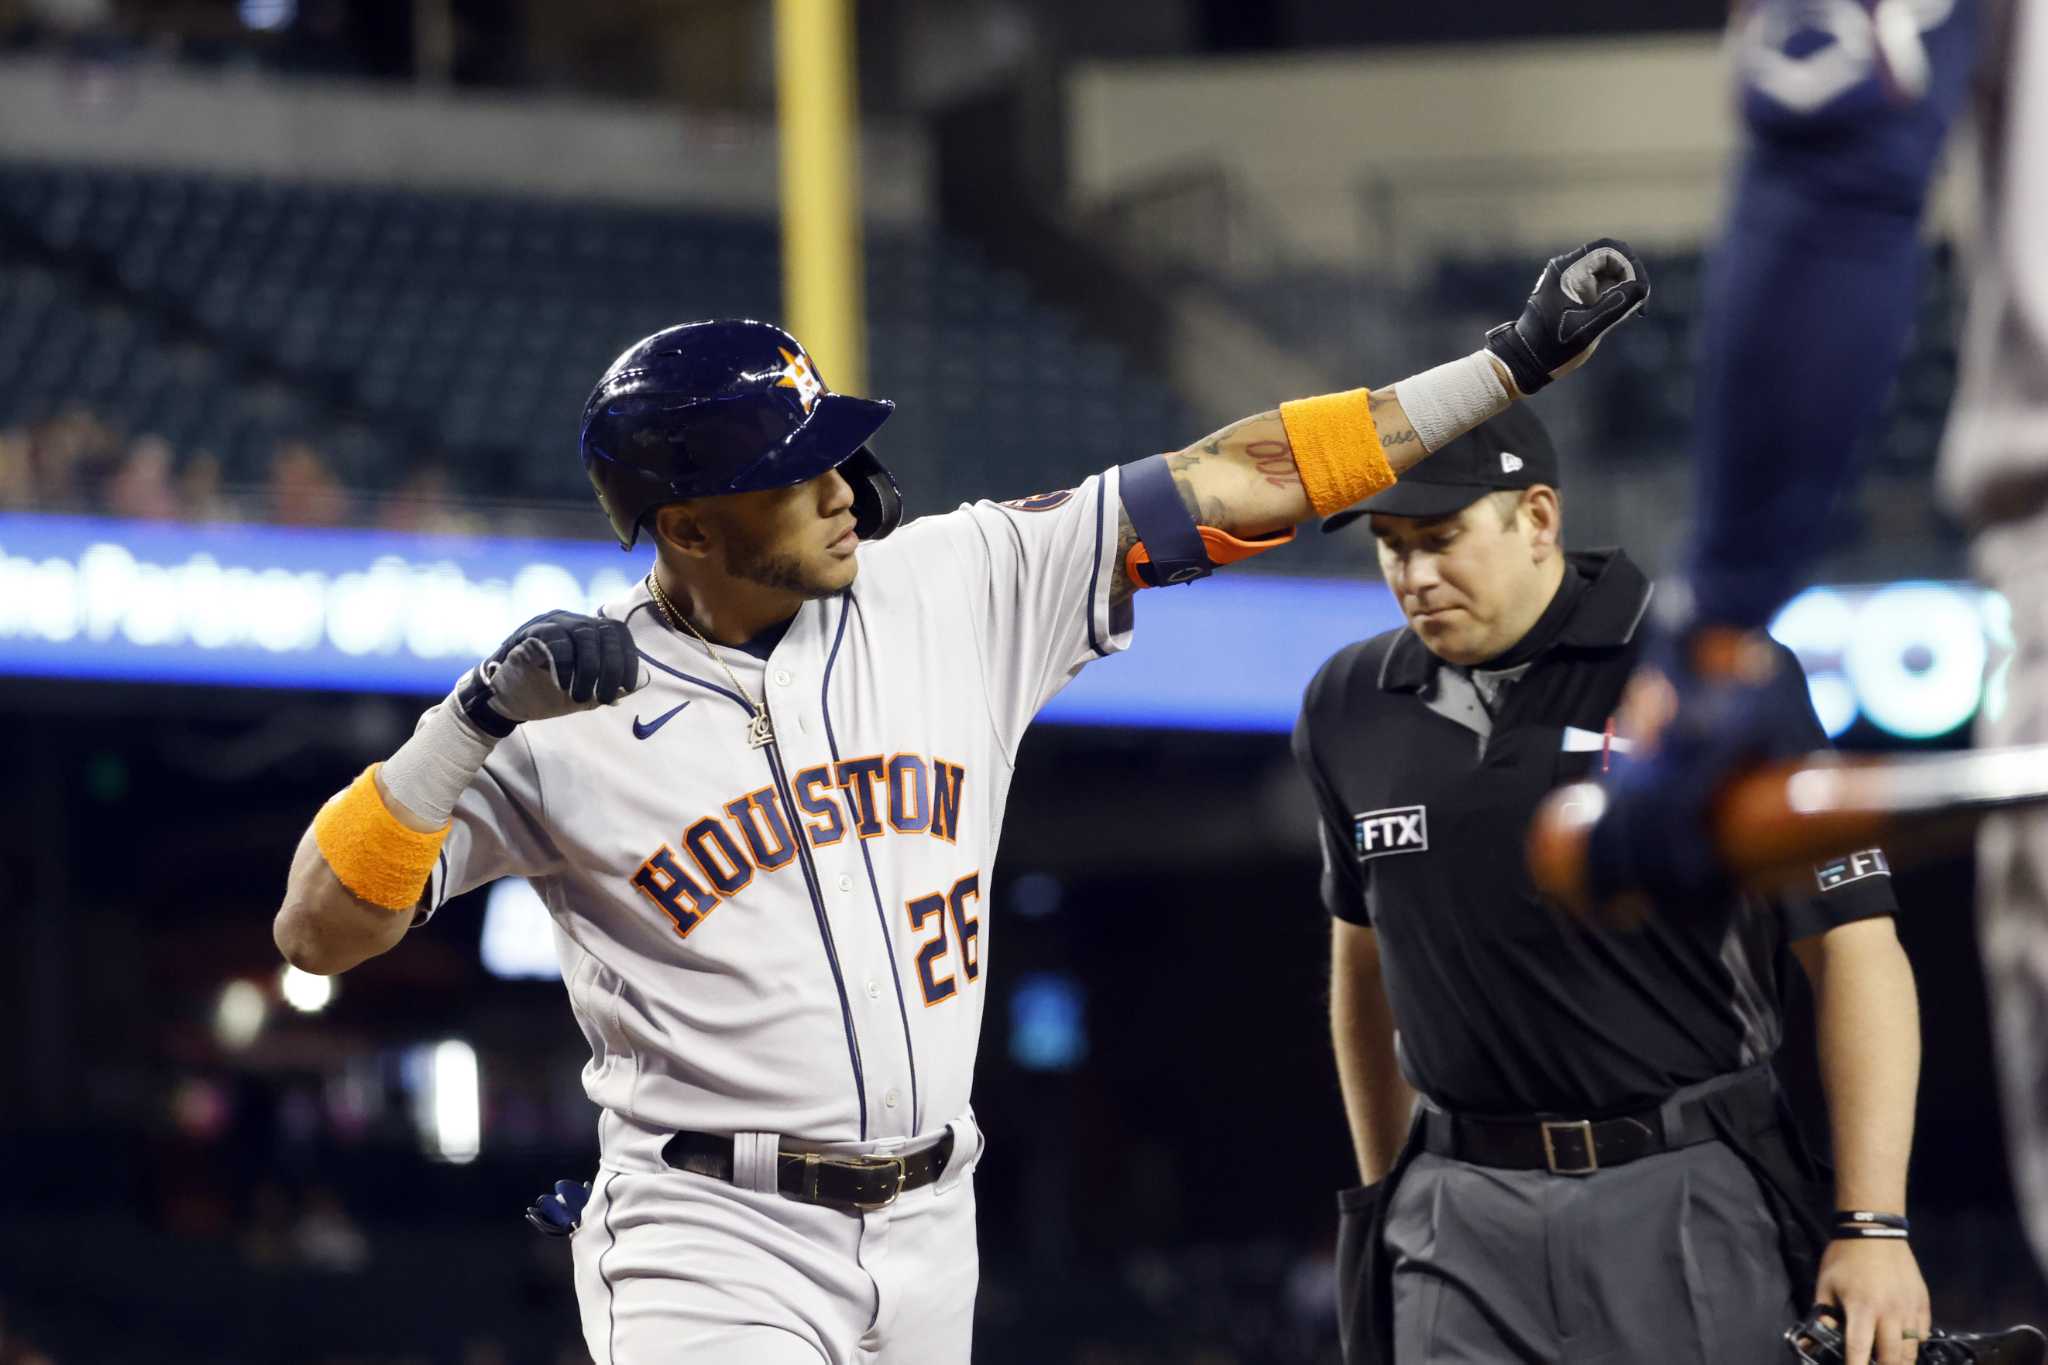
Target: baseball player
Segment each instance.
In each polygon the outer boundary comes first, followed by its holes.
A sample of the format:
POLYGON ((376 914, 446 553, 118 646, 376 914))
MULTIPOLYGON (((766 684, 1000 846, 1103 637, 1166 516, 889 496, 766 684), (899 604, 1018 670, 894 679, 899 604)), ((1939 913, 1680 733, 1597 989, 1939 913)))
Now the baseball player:
POLYGON ((965 1362, 978 1274, 971 1175, 984 1147, 968 1101, 992 946, 989 890, 1014 753, 1030 719, 1084 664, 1128 645, 1136 587, 1188 581, 1291 537, 1293 524, 1369 497, 1430 451, 1575 366, 1646 297, 1649 282, 1625 245, 1600 241, 1550 261, 1518 320, 1490 331, 1483 350, 1391 386, 1287 402, 1180 451, 1103 471, 1068 490, 970 506, 901 526, 896 484, 868 446, 892 405, 832 392, 795 338, 758 321, 689 323, 641 340, 604 373, 583 412, 580 453, 621 546, 654 542, 647 578, 592 618, 559 611, 528 621, 424 714, 413 737, 321 808, 299 845, 274 935, 287 960, 329 974, 388 950, 452 896, 501 876, 527 877, 552 912, 570 1003, 592 1050, 584 1087, 600 1110, 601 1163, 572 1246, 585 1340, 598 1362, 965 1362))
MULTIPOLYGON (((1712 884, 1719 872, 1705 833, 1704 809, 1726 772, 1761 755, 1797 749, 1796 722, 1752 664, 1767 656, 1743 643, 1806 578, 1823 542, 1814 532, 1846 489, 1904 352, 1920 268, 1919 219, 1946 130, 1974 92, 1981 183, 1959 383, 1938 474, 1944 500, 1974 529, 1976 571, 2011 602, 2015 645, 2002 712, 1987 707, 1979 737, 1997 745, 2048 741, 2048 594, 2048 270, 2037 247, 2048 235, 2048 11, 2029 0, 1877 0, 1817 7, 1800 0, 1760 0, 1739 10, 1737 47, 1748 141, 1708 287, 1697 403, 1696 532, 1669 612, 1661 673, 1675 686, 1678 712, 1658 755, 1625 774, 1590 843, 1588 872, 1595 898, 1680 894, 1712 884)), ((2048 813, 2035 812, 1990 820, 1979 842, 1979 921, 2016 1183, 2036 1255, 2048 1266, 2048 813)), ((1851 1311, 1847 1361, 1863 1365, 1871 1346, 1851 1311)))

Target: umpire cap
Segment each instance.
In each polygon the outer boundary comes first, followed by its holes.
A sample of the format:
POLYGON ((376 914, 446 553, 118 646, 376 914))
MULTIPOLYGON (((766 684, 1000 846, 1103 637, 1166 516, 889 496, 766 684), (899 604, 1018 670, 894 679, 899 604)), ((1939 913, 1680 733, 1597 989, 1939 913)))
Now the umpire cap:
POLYGON ((1489 493, 1504 489, 1522 489, 1540 484, 1559 488, 1561 477, 1558 454, 1550 436, 1527 403, 1519 402, 1448 443, 1400 477, 1394 485, 1360 504, 1325 519, 1321 529, 1330 533, 1364 516, 1379 514, 1425 519, 1452 515, 1489 493))
POLYGON ((691 498, 793 486, 838 467, 854 490, 856 531, 862 539, 878 539, 894 529, 901 517, 901 497, 893 478, 865 444, 892 412, 894 403, 829 392, 800 343, 775 325, 749 320, 687 322, 647 337, 624 352, 601 377, 583 410, 579 441, 582 462, 623 549, 631 549, 648 514, 664 505, 691 498))

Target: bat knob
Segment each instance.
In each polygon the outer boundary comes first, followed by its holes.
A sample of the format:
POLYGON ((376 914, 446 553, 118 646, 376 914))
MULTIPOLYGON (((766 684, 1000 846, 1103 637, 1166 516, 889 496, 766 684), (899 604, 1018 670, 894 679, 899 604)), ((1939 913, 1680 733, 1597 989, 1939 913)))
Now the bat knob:
POLYGON ((1537 889, 1545 896, 1581 914, 1588 908, 1587 849, 1592 829, 1606 809, 1607 791, 1595 783, 1578 783, 1554 790, 1539 806, 1531 824, 1526 843, 1526 864, 1537 889))

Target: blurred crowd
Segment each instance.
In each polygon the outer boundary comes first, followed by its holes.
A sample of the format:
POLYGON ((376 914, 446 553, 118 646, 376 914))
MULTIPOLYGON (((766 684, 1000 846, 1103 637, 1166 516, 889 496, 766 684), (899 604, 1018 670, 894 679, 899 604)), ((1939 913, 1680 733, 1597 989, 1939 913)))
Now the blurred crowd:
POLYGON ((370 525, 393 531, 469 534, 483 530, 480 518, 462 503, 445 468, 423 465, 390 490, 369 491, 346 486, 318 445, 299 437, 277 442, 259 479, 239 484, 226 480, 220 459, 208 450, 178 451, 154 433, 125 434, 90 411, 74 405, 41 422, 0 427, 0 508, 77 512, 147 521, 257 521, 290 526, 370 525))

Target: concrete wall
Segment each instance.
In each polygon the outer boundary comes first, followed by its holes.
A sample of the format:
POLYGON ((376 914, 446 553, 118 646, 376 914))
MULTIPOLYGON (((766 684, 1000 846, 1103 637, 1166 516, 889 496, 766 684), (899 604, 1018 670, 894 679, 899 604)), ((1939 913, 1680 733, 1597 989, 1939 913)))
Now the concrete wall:
POLYGON ((1650 247, 1699 241, 1714 221, 1736 132, 1726 53, 1712 37, 1670 37, 1530 42, 1286 58, 1084 65, 1068 79, 1070 207, 1084 214, 1201 167, 1221 171, 1264 236, 1294 261, 1327 264, 1377 262, 1404 269, 1448 247, 1548 248, 1592 235, 1620 235, 1650 247))
MULTIPOLYGON (((289 80, 152 65, 96 66, 46 59, 0 60, 0 156, 170 167, 298 178, 501 191, 770 213, 776 208, 776 147, 772 121, 690 112, 652 104, 609 103, 572 97, 461 93, 338 80, 289 80)), ((882 223, 915 223, 929 216, 930 154, 922 133, 912 125, 884 123, 864 130, 865 214, 882 223)))

